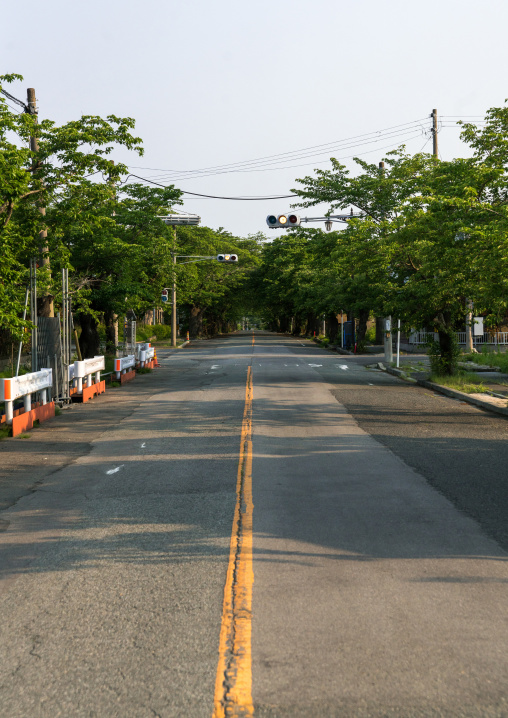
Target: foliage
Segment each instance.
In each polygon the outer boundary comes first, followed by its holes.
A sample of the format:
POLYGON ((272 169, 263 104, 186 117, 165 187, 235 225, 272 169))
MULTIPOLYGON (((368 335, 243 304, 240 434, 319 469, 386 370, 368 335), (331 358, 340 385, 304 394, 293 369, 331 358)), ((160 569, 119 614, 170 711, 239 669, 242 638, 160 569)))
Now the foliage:
POLYGON ((428 351, 432 373, 438 376, 442 376, 454 374, 457 369, 459 359, 461 352, 455 335, 452 331, 449 336, 449 340, 451 347, 450 351, 444 357, 440 342, 432 339, 427 343, 428 351))
POLYGON ((508 353, 494 350, 484 346, 479 353, 469 354, 460 358, 464 361, 468 361, 487 366, 492 366, 500 368, 502 372, 508 374, 508 353))
MULTIPOLYGON (((0 328, 18 340, 28 323, 21 320, 29 259, 36 256, 39 263, 38 275, 39 295, 47 294, 60 302, 59 276, 61 267, 70 268, 70 286, 74 310, 96 319, 103 313, 118 314, 130 309, 142 313, 158 295, 171 264, 170 230, 157 216, 168 213, 179 200, 180 192, 173 187, 154 189, 135 184, 120 186, 120 179, 128 173, 128 167, 113 162, 109 156, 118 145, 142 154, 141 140, 133 135, 134 121, 130 118, 84 116, 59 127, 49 119, 38 123, 34 115, 12 113, 0 95, 0 251, 2 255, 2 277, 0 283, 0 328), (30 149, 30 137, 37 137, 37 149, 30 149), (47 237, 42 244, 38 233, 47 231, 47 237)), ((0 84, 23 78, 9 74, 0 78, 0 84)))
POLYGON ((136 330, 136 340, 142 342, 148 342, 154 335, 157 341, 167 340, 171 338, 171 325, 165 325, 157 324, 155 325, 137 325, 136 330))
POLYGON ((487 393, 489 390, 478 377, 475 373, 460 370, 452 376, 432 373, 429 380, 440 385, 466 393, 487 393))

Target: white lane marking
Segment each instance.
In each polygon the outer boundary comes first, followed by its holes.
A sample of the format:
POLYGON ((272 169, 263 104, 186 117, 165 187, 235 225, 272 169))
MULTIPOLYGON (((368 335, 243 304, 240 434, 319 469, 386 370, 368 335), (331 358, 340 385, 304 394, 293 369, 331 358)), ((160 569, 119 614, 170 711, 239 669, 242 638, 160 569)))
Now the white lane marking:
POLYGON ((315 364, 309 363, 309 366, 312 367, 321 367, 324 365, 320 364, 315 364))
POLYGON ((348 369, 348 365, 342 364, 340 365, 336 365, 339 366, 342 370, 346 370, 348 369))
POLYGON ((375 386, 371 383, 368 383, 369 386, 375 386))
POLYGON ((146 442, 142 443, 141 448, 145 448, 146 447, 146 443, 144 443, 146 442))
POLYGON ((211 369, 216 369, 220 368, 220 365, 213 365, 212 364, 211 369))
POLYGON ((113 469, 107 471, 106 474, 109 475, 116 473, 125 465, 121 465, 113 469))

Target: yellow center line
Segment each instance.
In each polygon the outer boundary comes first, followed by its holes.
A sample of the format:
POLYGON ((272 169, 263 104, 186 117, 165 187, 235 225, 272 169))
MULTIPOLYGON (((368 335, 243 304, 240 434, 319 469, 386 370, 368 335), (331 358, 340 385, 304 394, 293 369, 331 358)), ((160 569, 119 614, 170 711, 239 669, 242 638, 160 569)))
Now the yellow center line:
POLYGON ((213 718, 247 718, 254 715, 252 699, 252 672, 251 649, 252 611, 252 587, 254 579, 252 565, 252 521, 253 511, 252 488, 252 404, 253 396, 252 367, 248 366, 244 411, 242 424, 240 452, 236 489, 237 495, 230 546, 230 553, 224 593, 222 620, 219 645, 219 659, 217 669, 213 718))

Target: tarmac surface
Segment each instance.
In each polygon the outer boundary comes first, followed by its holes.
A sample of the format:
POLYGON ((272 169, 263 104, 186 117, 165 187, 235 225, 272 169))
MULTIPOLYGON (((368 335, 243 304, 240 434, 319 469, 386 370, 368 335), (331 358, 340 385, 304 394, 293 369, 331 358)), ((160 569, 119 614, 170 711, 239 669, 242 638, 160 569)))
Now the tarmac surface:
POLYGON ((240 443, 249 366, 253 377, 252 430, 252 610, 245 616, 252 634, 243 657, 251 678, 252 709, 238 704, 231 715, 282 718, 417 716, 499 717, 508 715, 508 613, 505 606, 508 577, 508 420, 365 367, 373 357, 343 357, 291 337, 243 332, 222 339, 194 343, 174 353, 158 352, 162 367, 83 406, 75 406, 30 433, 30 438, 0 441, 0 705, 0 716, 211 717, 216 694, 218 655, 235 507, 240 443))

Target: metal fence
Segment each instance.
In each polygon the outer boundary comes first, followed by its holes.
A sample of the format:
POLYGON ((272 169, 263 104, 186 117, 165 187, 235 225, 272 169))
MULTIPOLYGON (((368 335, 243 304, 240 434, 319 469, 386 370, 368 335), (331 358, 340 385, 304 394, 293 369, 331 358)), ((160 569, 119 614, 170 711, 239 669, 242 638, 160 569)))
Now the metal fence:
MULTIPOLYGON (((505 346, 508 345, 508 332, 485 332, 483 335, 473 336, 473 345, 505 346)), ((422 331, 418 332, 413 332, 408 339, 409 344, 418 345, 426 344, 429 341, 438 340, 438 332, 431 332, 422 331)), ((466 332, 455 332, 459 345, 466 345, 466 332)))

